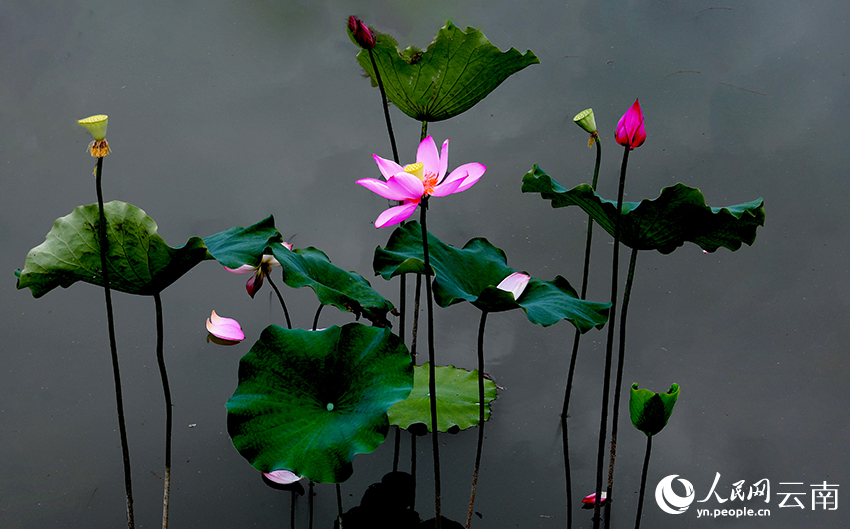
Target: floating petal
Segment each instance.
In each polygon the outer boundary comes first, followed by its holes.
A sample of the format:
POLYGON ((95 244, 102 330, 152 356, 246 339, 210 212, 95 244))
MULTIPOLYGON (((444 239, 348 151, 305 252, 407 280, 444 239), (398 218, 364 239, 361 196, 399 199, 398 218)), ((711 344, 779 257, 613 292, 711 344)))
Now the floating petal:
POLYGON ((213 335, 224 340, 235 341, 243 341, 245 337, 240 325, 236 320, 218 316, 213 309, 210 317, 206 321, 206 329, 213 335))
POLYGON ((298 476, 292 472, 288 470, 277 470, 267 473, 262 473, 266 478, 273 482, 284 485, 290 484, 300 480, 304 476, 298 476))

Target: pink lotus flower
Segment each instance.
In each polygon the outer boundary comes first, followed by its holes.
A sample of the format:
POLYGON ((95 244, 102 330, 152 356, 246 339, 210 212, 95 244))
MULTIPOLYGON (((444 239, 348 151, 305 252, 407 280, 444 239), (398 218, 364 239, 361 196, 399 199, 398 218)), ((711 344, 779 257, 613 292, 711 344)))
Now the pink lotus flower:
MULTIPOLYGON (((582 503, 593 504, 596 502, 596 494, 594 493, 583 498, 582 503)), ((603 505, 606 501, 607 499, 607 493, 605 492, 601 492, 602 498, 601 502, 603 505)))
POLYGON ((626 146, 631 150, 642 145, 646 138, 643 116, 637 98, 635 102, 618 122, 615 138, 618 144, 626 146))
POLYGON ((369 28, 356 16, 350 16, 348 20, 348 28, 349 34, 354 42, 363 49, 373 49, 375 46, 375 40, 369 28))
MULTIPOLYGON (((253 274, 246 284, 246 288, 249 295, 253 298, 262 285, 264 277, 270 276, 272 266, 280 266, 280 263, 271 255, 264 255, 260 264, 255 266, 245 264, 235 269, 224 267, 230 272, 240 274, 253 274)), ((286 242, 280 243, 289 250, 293 250, 293 245, 286 242)))
POLYGON ((497 285, 498 289, 512 293, 515 300, 519 299, 526 287, 530 279, 529 275, 518 272, 514 272, 508 276, 497 285))
POLYGON ((387 182, 370 178, 362 179, 355 182, 389 200, 402 201, 402 205, 389 208, 379 215, 375 222, 376 228, 393 225, 403 221, 411 216, 423 197, 428 196, 441 197, 467 190, 479 180, 486 170, 485 166, 479 163, 468 163, 460 166, 445 177, 448 164, 448 138, 444 143, 439 154, 434 139, 430 135, 419 144, 415 163, 403 167, 392 161, 373 155, 378 167, 387 182))
POLYGON ((245 336, 239 323, 235 319, 219 317, 213 309, 210 317, 206 321, 206 327, 210 334, 223 340, 236 342, 244 340, 245 336))

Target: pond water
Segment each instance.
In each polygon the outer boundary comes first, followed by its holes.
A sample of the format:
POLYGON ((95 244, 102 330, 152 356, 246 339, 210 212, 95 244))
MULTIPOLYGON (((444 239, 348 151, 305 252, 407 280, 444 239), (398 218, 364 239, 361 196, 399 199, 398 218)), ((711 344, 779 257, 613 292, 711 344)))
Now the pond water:
MULTIPOLYGON (((0 379, 0 526, 18 529, 47 527, 114 528, 125 524, 122 471, 102 291, 84 283, 37 298, 15 288, 13 273, 59 217, 95 200, 88 135, 75 120, 97 113, 109 114, 111 154, 104 162, 104 198, 128 201, 146 210, 171 246, 274 215, 279 229, 296 247, 320 247, 339 267, 360 272, 382 294, 395 301, 398 285, 372 276, 372 253, 392 232, 371 224, 387 202, 353 183, 377 175, 371 154, 392 157, 378 95, 358 65, 344 25, 352 13, 407 45, 426 46, 446 20, 480 29, 501 49, 533 50, 541 62, 514 75, 470 111, 427 128, 438 142, 451 137, 450 167, 474 160, 488 165, 486 176, 468 192, 431 202, 428 228, 443 241, 460 246, 480 235, 506 251, 509 265, 546 280, 560 274, 580 285, 586 216, 577 208, 553 209, 537 195, 521 194, 521 177, 536 163, 566 187, 591 180, 594 155, 571 116, 593 106, 604 145, 599 193, 614 199, 621 154, 612 137, 618 118, 640 97, 648 140, 631 154, 625 199, 655 198, 661 188, 681 182, 701 189, 712 207, 764 198, 767 219, 753 246, 707 254, 690 242, 670 255, 641 251, 629 315, 625 381, 660 392, 680 383, 681 395, 670 423, 654 440, 642 526, 844 527, 843 509, 812 508, 813 485, 849 486, 846 345, 850 340, 847 251, 848 149, 848 3, 760 2, 554 2, 344 1, 34 2, 11 0, 0 5, 0 123, 2 268, 8 274, 0 304, 6 335, 0 379), (744 479, 743 490, 763 478, 771 480, 770 516, 698 520, 695 508, 765 508, 757 501, 728 501, 733 484, 744 479), (655 485, 673 473, 692 482, 699 500, 706 497, 718 472, 717 494, 677 516, 663 513, 654 500, 655 485), (778 506, 789 492, 802 492, 803 509, 778 506)), ((283 321, 268 288, 250 300, 239 277, 207 261, 164 292, 166 360, 172 385, 175 419, 171 527, 288 527, 290 495, 270 489, 232 446, 226 431, 224 403, 235 390, 238 361, 266 325, 283 321), (204 321, 212 310, 240 320, 249 340, 229 348, 207 343, 204 321)), ((550 528, 566 526, 560 411, 574 329, 566 322, 543 329, 514 311, 491 315, 485 342, 487 370, 503 388, 487 427, 474 526, 550 528)), ((160 519, 164 407, 155 357, 154 305, 151 299, 118 294, 114 297, 138 527, 155 527, 160 519)), ((574 506, 593 489, 606 332, 591 331, 582 341, 571 408, 570 433, 574 506)), ((465 520, 477 432, 441 436, 444 515, 465 520)), ((645 442, 629 423, 627 399, 622 405, 613 526, 633 524, 645 442)), ((477 309, 463 304, 436 312, 438 363, 475 368, 477 309)), ((367 486, 392 468, 391 441, 372 454, 356 456, 354 476, 342 485, 344 508, 356 506, 367 486)), ((603 302, 609 297, 611 239, 597 229, 589 297, 603 302)), ((421 440, 416 508, 425 519, 433 516, 430 444, 421 440)), ((391 113, 402 160, 413 160, 421 126, 394 108, 391 113)), ((310 289, 283 290, 296 326, 309 327, 317 305, 310 289)), ((334 488, 323 484, 315 497, 316 527, 331 527, 337 509, 334 488)), ((320 326, 348 323, 352 315, 327 308, 320 326)), ((573 527, 591 527, 589 511, 577 510, 573 527)), ((298 504, 299 527, 306 527, 306 500, 298 504)))

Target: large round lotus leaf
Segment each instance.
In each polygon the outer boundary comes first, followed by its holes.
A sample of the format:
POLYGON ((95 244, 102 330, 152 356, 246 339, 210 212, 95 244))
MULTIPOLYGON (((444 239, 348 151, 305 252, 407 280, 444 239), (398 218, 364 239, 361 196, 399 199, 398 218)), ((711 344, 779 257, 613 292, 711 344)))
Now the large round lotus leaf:
MULTIPOLYGON (((479 403, 478 370, 469 371, 451 366, 436 366, 435 377, 437 400, 438 431, 445 432, 456 426, 462 430, 479 424, 479 403)), ((412 425, 422 423, 431 431, 431 420, 429 390, 429 362, 414 367, 414 387, 408 398, 392 406, 388 412, 390 424, 406 429, 412 425)), ((489 403, 497 397, 496 384, 491 380, 485 378, 485 420, 489 420, 490 410, 489 403)))
POLYGON ((228 268, 237 268, 245 264, 258 265, 265 254, 272 254, 284 268, 284 283, 293 288, 309 287, 314 291, 321 304, 334 306, 341 310, 352 312, 358 316, 362 314, 368 320, 379 325, 389 325, 386 315, 394 306, 371 287, 369 282, 356 272, 348 272, 332 264, 327 255, 315 248, 306 248, 290 251, 280 244, 282 236, 274 226, 274 218, 269 217, 247 228, 234 227, 203 239, 211 256, 228 268))
MULTIPOLYGON (((599 303, 581 300, 567 280, 560 276, 550 281, 531 278, 524 292, 516 301, 511 293, 498 289, 497 285, 516 270, 507 266, 505 253, 483 238, 473 238, 461 249, 444 243, 429 233, 429 259, 434 275, 434 296, 438 306, 445 307, 464 301, 470 302, 479 309, 492 312, 522 308, 532 323, 550 326, 566 318, 583 333, 594 327, 600 328, 607 322, 610 303, 599 303)), ((421 225, 413 220, 397 228, 390 237, 385 248, 377 247, 372 264, 376 273, 387 279, 403 273, 424 273, 421 225)))
POLYGON ((408 396, 413 386, 413 372, 409 352, 400 339, 386 329, 352 323, 341 327, 332 327, 322 331, 289 330, 273 325, 266 328, 252 348, 240 361, 238 388, 226 404, 228 431, 236 448, 256 469, 266 473, 276 470, 288 470, 316 482, 338 483, 346 480, 353 472, 352 461, 355 454, 373 452, 386 437, 389 425, 387 411, 392 405, 408 396))
MULTIPOLYGON (((399 51, 397 42, 390 36, 376 32, 376 45, 372 52, 378 67, 387 97, 392 103, 409 116, 417 120, 430 122, 448 119, 465 111, 485 97, 509 76, 532 64, 540 63, 538 59, 530 50, 523 54, 513 48, 503 53, 487 39, 481 31, 468 27, 465 32, 448 21, 425 52, 412 47, 399 51)), ((372 78, 375 86, 374 73, 369 51, 363 49, 357 56, 358 62, 372 78)))
MULTIPOLYGON (((620 241, 628 247, 639 250, 656 250, 663 254, 669 254, 686 242, 693 242, 710 253, 722 246, 734 251, 738 250, 742 244, 752 245, 755 240, 757 227, 764 225, 765 218, 764 201, 760 198, 751 202, 725 207, 710 207, 706 205, 705 197, 699 190, 680 183, 663 189, 657 199, 645 199, 640 202, 622 202, 620 241)), ((617 212, 617 201, 604 199, 595 193, 589 184, 582 184, 568 190, 553 179, 535 164, 532 170, 523 176, 522 192, 539 192, 544 199, 551 200, 552 207, 579 206, 595 221, 613 236, 617 212)))
MULTIPOLYGON (((192 236, 184 247, 172 248, 157 234, 157 224, 140 208, 124 202, 112 201, 103 205, 107 226, 109 277, 111 289, 133 294, 150 295, 161 292, 207 256, 207 251, 201 239, 192 236)), ((17 289, 29 288, 37 299, 58 286, 66 288, 78 281, 103 286, 98 226, 100 221, 98 204, 76 207, 71 214, 56 220, 44 243, 32 249, 27 255, 24 269, 16 272, 18 278, 17 289)))

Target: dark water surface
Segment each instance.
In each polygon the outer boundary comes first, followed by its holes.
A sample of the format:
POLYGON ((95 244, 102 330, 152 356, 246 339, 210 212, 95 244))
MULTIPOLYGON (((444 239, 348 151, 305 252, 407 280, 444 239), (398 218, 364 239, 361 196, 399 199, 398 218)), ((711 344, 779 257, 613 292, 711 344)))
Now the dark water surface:
MULTIPOLYGON (((621 151, 611 139, 616 121, 639 96, 649 138, 630 158, 627 200, 639 200, 680 181, 702 190, 713 207, 764 198, 768 218, 753 247, 707 254, 691 243, 669 255, 641 252, 630 311, 625 381, 661 392, 677 381, 682 393, 669 426, 654 439, 643 527, 844 527, 848 463, 848 249, 848 4, 841 2, 445 2, 234 2, 36 2, 8 0, 0 5, 0 166, 4 178, 0 204, 3 282, 0 312, 6 333, 0 372, 0 527, 116 528, 125 524, 122 473, 102 291, 82 283, 35 300, 27 291, 15 291, 13 272, 59 217, 95 200, 88 136, 75 120, 106 112, 113 152, 104 162, 104 197, 135 203, 157 221, 160 233, 172 246, 274 214, 279 228, 296 246, 321 248, 342 268, 359 271, 392 300, 398 286, 371 277, 372 254, 392 231, 371 226, 387 202, 353 183, 376 173, 371 153, 391 157, 377 90, 363 77, 344 27, 350 13, 397 37, 402 45, 426 46, 446 20, 480 29, 500 48, 532 49, 542 61, 512 77, 468 113, 428 128, 438 142, 451 137, 450 167, 474 160, 488 165, 487 173, 471 191, 432 201, 429 230, 455 246, 482 235, 507 252, 510 266, 547 280, 560 273, 579 286, 585 217, 577 208, 554 210, 537 196, 520 194, 520 177, 536 163, 567 187, 590 180, 594 155, 571 116, 593 106, 604 146, 600 193, 614 199, 621 151), (770 518, 697 519, 695 508, 766 507, 762 502, 708 500, 675 517, 659 510, 652 493, 659 480, 674 473, 690 480, 702 500, 719 471, 718 493, 728 497, 735 481, 771 480, 770 518), (811 485, 825 482, 838 487, 838 510, 811 509, 811 485), (779 508, 783 492, 802 492, 805 509, 779 508)), ((244 293, 245 276, 232 276, 208 261, 164 292, 166 358, 173 391, 175 422, 171 527, 288 527, 290 495, 270 490, 232 446, 226 431, 224 403, 235 388, 238 361, 266 325, 284 321, 266 288, 253 301, 244 293), (229 349, 205 342, 204 321, 212 309, 240 320, 249 339, 229 349)), ((564 528, 565 500, 559 416, 573 330, 567 322, 543 329, 516 312, 491 315, 485 344, 488 372, 504 387, 488 424, 475 527, 564 528)), ((160 515, 164 408, 155 358, 154 304, 150 299, 117 294, 115 307, 139 528, 157 526, 160 515)), ((570 424, 575 502, 593 489, 605 332, 593 331, 582 341, 570 424)), ((442 438, 444 515, 465 519, 477 435, 471 431, 442 438)), ((624 400, 619 442, 614 527, 633 526, 645 436, 631 428, 624 400)), ((474 368, 478 311, 466 303, 437 312, 438 362, 474 368)), ((355 475, 342 486, 346 510, 391 467, 392 443, 355 459, 355 475)), ((597 230, 590 298, 607 300, 611 241, 597 230)), ((413 161, 420 125, 392 108, 402 161, 413 161)), ((317 303, 311 290, 283 291, 297 326, 310 326, 317 303)), ((433 516, 430 454, 421 454, 417 511, 433 516)), ((331 527, 336 508, 333 486, 316 488, 316 527, 331 527)), ((351 317, 328 308, 321 325, 348 323, 351 317)), ((590 527, 588 511, 577 511, 574 527, 590 527)))

